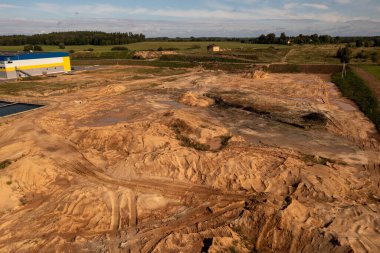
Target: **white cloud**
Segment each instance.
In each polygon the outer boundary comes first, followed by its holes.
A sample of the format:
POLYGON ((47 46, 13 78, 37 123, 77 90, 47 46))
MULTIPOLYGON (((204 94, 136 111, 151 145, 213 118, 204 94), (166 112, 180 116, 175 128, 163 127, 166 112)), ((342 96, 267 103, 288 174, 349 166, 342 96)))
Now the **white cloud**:
POLYGON ((351 3, 351 0, 336 0, 334 1, 340 4, 347 4, 351 3))
POLYGON ((56 12, 60 10, 61 9, 59 5, 55 4, 47 3, 36 3, 35 6, 38 10, 41 10, 47 12, 56 12))
POLYGON ((330 8, 327 5, 323 4, 317 4, 309 3, 305 3, 301 5, 304 5, 302 6, 313 8, 322 10, 326 10, 330 8))
POLYGON ((294 3, 285 3, 284 5, 284 9, 289 10, 297 8, 299 5, 300 4, 294 3))
POLYGON ((254 22, 248 22, 244 20, 228 20, 224 21, 200 20, 185 21, 139 20, 99 18, 87 18, 55 20, 12 19, 4 19, 0 18, 0 34, 29 34, 41 32, 65 31, 80 30, 92 30, 94 29, 108 32, 129 31, 136 33, 143 33, 150 37, 169 36, 167 37, 214 36, 249 37, 258 36, 263 33, 275 32, 277 34, 284 32, 289 35, 308 34, 314 33, 323 34, 329 34, 335 36, 372 36, 380 33, 380 22, 366 21, 334 22, 336 23, 313 20, 258 20, 254 22), (278 26, 281 22, 281 27, 278 26))
POLYGON ((0 8, 5 8, 3 9, 8 8, 20 8, 20 6, 18 6, 10 4, 1 4, 0 2, 0 8))
MULTIPOLYGON (((112 14, 118 16, 138 16, 164 18, 187 19, 202 19, 207 20, 211 19, 220 20, 249 20, 272 19, 313 19, 332 22, 343 21, 347 20, 345 17, 336 13, 319 13, 295 11, 294 10, 297 6, 293 4, 285 4, 283 8, 271 8, 267 7, 261 8, 233 9, 224 8, 206 9, 186 9, 164 8, 160 9, 142 8, 126 8, 114 5, 108 4, 71 5, 64 8, 55 4, 45 3, 40 3, 35 5, 37 9, 44 11, 65 15, 66 14, 84 14, 87 16, 92 15, 95 17, 108 17, 112 14)), ((328 6, 320 4, 304 4, 304 6, 323 10, 327 10, 328 6)))

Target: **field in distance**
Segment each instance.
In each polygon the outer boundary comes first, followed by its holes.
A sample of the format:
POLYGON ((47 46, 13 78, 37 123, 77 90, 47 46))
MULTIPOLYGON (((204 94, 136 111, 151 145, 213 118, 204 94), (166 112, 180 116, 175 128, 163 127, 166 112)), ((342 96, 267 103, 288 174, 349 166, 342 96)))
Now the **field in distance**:
MULTIPOLYGON (((291 45, 251 44, 236 42, 212 42, 208 41, 200 42, 193 41, 185 42, 151 41, 142 42, 124 45, 119 45, 126 47, 132 51, 143 51, 147 50, 156 51, 159 49, 171 51, 175 51, 180 54, 193 56, 196 55, 203 55, 207 54, 207 45, 214 43, 220 46, 223 52, 212 54, 216 56, 224 56, 235 59, 238 63, 240 57, 240 61, 260 63, 279 62, 287 62, 293 64, 338 64, 340 60, 335 57, 339 47, 344 47, 344 44, 330 45, 291 45)), ((121 59, 129 57, 121 54, 118 57, 115 51, 115 57, 107 53, 112 52, 113 45, 102 46, 86 45, 78 46, 66 46, 63 50, 56 46, 42 46, 44 51, 63 51, 67 52, 72 51, 78 52, 85 51, 91 48, 95 58, 117 58, 121 59)), ((352 47, 352 58, 351 62, 357 64, 380 63, 380 48, 370 47, 359 47, 361 48, 352 47)), ((19 51, 23 50, 23 46, 0 46, 0 51, 19 51)), ((202 61, 193 57, 192 59, 186 58, 180 59, 178 57, 171 59, 178 61, 202 61)))

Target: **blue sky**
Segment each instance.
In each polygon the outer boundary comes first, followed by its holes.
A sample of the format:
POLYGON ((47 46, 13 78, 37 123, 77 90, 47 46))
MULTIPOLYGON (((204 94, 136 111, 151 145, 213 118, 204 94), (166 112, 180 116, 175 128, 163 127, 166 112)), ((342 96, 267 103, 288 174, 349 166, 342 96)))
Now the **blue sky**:
POLYGON ((92 30, 144 32, 148 37, 161 36, 254 36, 263 33, 286 31, 290 34, 307 33, 329 33, 333 35, 380 35, 380 0, 329 0, 321 1, 257 0, 194 0, 190 1, 158 0, 120 0, 102 1, 78 0, 54 1, 0 0, 0 34, 25 33, 35 33, 68 30, 92 30))

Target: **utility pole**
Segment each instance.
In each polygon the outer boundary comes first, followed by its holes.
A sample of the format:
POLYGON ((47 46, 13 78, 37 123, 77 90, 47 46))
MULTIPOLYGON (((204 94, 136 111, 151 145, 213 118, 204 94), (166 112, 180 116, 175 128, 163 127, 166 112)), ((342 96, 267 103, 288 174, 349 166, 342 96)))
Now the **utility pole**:
POLYGON ((342 76, 343 79, 346 75, 346 64, 347 63, 343 62, 342 76))

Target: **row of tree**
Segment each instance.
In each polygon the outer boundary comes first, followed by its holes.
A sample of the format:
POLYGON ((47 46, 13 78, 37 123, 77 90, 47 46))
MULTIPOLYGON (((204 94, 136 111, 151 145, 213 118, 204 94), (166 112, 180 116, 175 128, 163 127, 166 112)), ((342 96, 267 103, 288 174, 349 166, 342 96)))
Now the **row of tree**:
POLYGON ((242 43, 265 44, 290 44, 288 43, 297 44, 330 44, 351 43, 355 43, 357 47, 364 46, 368 47, 373 46, 380 46, 380 37, 333 37, 329 35, 317 35, 319 34, 305 35, 301 34, 297 36, 288 36, 283 32, 278 38, 275 33, 270 33, 266 35, 263 34, 256 38, 253 38, 241 40, 242 43))
POLYGON ((284 33, 281 33, 279 37, 274 33, 270 33, 266 35, 263 34, 258 37, 247 38, 231 37, 197 37, 183 38, 179 37, 175 38, 163 37, 152 38, 146 39, 152 41, 168 41, 177 42, 192 41, 196 42, 207 41, 219 42, 224 41, 238 41, 242 43, 263 44, 288 44, 288 42, 294 44, 333 44, 350 43, 368 47, 375 46, 380 46, 380 37, 344 37, 325 35, 311 34, 313 35, 305 35, 301 34, 297 36, 288 36, 284 33))
POLYGON ((58 32, 45 34, 27 35, 14 35, 0 36, 0 45, 7 46, 15 46, 28 44, 35 45, 79 45, 117 45, 126 44, 144 41, 146 36, 144 34, 122 33, 107 33, 103 32, 91 31, 76 31, 74 32, 58 32))

